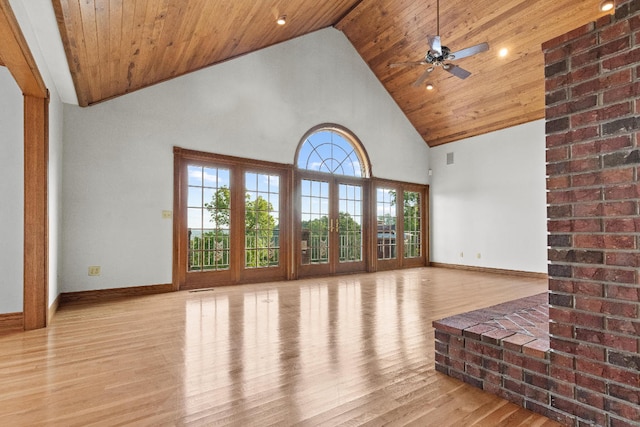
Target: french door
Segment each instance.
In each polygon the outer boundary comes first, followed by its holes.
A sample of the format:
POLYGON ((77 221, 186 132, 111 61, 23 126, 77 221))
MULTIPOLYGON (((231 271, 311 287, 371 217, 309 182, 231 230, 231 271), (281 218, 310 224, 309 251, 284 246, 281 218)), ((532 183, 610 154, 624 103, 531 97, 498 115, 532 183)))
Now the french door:
POLYGON ((365 208, 368 202, 368 185, 367 181, 334 176, 305 174, 298 179, 297 229, 298 275, 302 277, 307 276, 351 272, 366 271, 368 255, 367 251, 369 239, 367 235, 368 214, 365 208))
POLYGON ((178 213, 174 225, 174 235, 178 243, 174 246, 174 258, 179 266, 174 271, 174 285, 179 289, 189 289, 231 284, 284 279, 289 278, 288 267, 290 233, 287 226, 288 222, 290 170, 275 164, 212 155, 176 148, 176 192, 175 209, 178 213))
POLYGON ((378 180, 375 184, 374 209, 376 213, 376 239, 375 246, 376 270, 385 270, 426 265, 427 243, 423 208, 425 204, 426 192, 424 186, 378 180))
POLYGON ((175 147, 173 283, 176 290, 354 272, 372 271, 427 265, 428 255, 426 203, 429 191, 425 186, 377 179, 359 175, 345 176, 340 162, 331 172, 295 169, 288 165, 204 153, 175 147))

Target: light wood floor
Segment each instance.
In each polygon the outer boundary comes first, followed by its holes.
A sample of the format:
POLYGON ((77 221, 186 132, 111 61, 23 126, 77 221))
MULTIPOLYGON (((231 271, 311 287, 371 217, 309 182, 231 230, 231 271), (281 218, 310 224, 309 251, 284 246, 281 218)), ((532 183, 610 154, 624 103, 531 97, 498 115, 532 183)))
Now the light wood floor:
POLYGON ((220 288, 202 292, 181 292, 61 307, 49 329, 0 336, 0 426, 62 425, 67 426, 104 425, 235 425, 239 426, 302 425, 528 426, 556 426, 554 422, 434 371, 433 320, 458 313, 546 291, 546 280, 431 268, 220 288))

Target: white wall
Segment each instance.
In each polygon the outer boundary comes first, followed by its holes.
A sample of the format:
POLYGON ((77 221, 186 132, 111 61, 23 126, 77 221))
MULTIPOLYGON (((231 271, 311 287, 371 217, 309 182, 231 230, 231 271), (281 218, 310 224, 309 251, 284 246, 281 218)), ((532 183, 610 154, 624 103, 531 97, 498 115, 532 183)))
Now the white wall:
POLYGON ((4 67, 0 67, 0 151, 0 216, 0 313, 23 312, 23 193, 24 189, 23 170, 24 159, 23 150, 23 101, 21 92, 8 70, 4 67))
POLYGON ((62 163, 63 141, 63 105, 56 93, 51 91, 52 96, 49 107, 49 171, 48 175, 49 185, 48 191, 49 241, 49 268, 48 272, 49 286, 49 307, 61 293, 62 241, 61 237, 63 212, 62 199, 62 163))
POLYGON ((172 209, 173 146, 284 163, 293 163, 296 147, 304 133, 317 124, 331 122, 346 126, 362 141, 369 155, 374 176, 420 183, 427 183, 428 147, 341 32, 334 29, 325 29, 288 42, 87 108, 65 105, 63 254, 63 292, 166 283, 171 282, 172 252, 172 223, 161 218, 161 210, 172 209), (87 277, 87 267, 100 264, 103 274, 98 277, 87 277))
POLYGON ((430 167, 434 173, 431 179, 431 261, 435 262, 543 273, 547 272, 545 152, 545 132, 544 119, 522 125, 432 148, 430 154, 430 167), (447 153, 454 153, 454 164, 448 166, 446 160, 447 153))

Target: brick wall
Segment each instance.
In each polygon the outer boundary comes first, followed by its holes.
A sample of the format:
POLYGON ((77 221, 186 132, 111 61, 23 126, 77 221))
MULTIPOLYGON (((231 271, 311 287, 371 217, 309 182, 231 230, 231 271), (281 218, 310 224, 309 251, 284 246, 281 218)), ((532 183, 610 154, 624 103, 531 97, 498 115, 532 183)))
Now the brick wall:
POLYGON ((615 15, 603 18, 544 44, 546 87, 549 258, 550 374, 554 380, 550 383, 551 407, 572 415, 574 425, 623 426, 640 425, 640 226, 640 185, 638 179, 640 160, 638 141, 640 132, 640 0, 618 0, 615 15))

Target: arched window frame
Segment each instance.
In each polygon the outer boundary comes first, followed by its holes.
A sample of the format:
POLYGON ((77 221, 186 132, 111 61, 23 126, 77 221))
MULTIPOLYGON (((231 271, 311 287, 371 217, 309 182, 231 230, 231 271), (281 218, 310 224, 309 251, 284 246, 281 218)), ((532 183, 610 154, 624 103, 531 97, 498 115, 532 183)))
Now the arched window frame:
POLYGON ((316 126, 307 131, 301 139, 296 150, 294 162, 295 168, 301 171, 307 171, 324 173, 328 172, 319 171, 312 169, 306 169, 298 167, 300 154, 303 147, 311 136, 317 133, 326 131, 333 132, 344 138, 352 147, 360 163, 361 176, 357 178, 371 178, 372 174, 370 161, 368 155, 361 142, 350 130, 337 124, 329 123, 324 123, 316 126))

